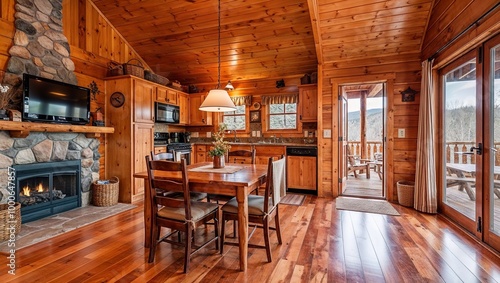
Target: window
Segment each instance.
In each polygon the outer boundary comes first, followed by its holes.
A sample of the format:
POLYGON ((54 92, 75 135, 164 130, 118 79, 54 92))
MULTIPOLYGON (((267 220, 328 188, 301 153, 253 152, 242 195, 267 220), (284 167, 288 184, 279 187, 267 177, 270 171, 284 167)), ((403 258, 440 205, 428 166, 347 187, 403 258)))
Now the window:
POLYGON ((297 103, 290 103, 288 104, 269 104, 269 130, 292 129, 297 129, 297 103))
POLYGON ((230 130, 245 130, 246 128, 246 109, 245 105, 239 105, 241 106, 236 106, 236 111, 224 112, 223 117, 223 122, 227 125, 227 129, 230 130))

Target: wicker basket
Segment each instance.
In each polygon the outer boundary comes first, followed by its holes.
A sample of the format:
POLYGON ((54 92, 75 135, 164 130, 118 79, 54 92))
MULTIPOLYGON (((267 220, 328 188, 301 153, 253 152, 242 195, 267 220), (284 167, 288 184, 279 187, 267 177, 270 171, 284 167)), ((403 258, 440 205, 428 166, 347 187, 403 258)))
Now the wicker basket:
POLYGON ((14 214, 14 218, 10 218, 11 214, 9 210, 9 204, 0 204, 0 242, 10 239, 12 232, 15 236, 20 232, 21 228, 21 210, 20 212, 21 207, 20 203, 15 203, 13 212, 14 214), (10 230, 13 220, 15 223, 14 225, 15 229, 14 231, 10 230))
POLYGON ((132 75, 140 78, 144 78, 144 68, 141 61, 137 59, 133 58, 134 59, 131 59, 126 63, 123 64, 124 72, 125 75, 132 75), (132 61, 137 61, 137 64, 131 64, 132 61))
POLYGON ((169 84, 169 82, 168 78, 155 74, 151 71, 149 70, 145 70, 144 73, 144 78, 147 80, 157 83, 161 85, 165 85, 165 86, 169 84))
POLYGON ((410 181, 398 181, 397 184, 397 190, 398 200, 399 204, 408 207, 412 207, 414 203, 414 191, 415 183, 410 181))
POLYGON ((92 203, 96 206, 110 206, 118 204, 119 188, 119 181, 118 177, 112 177, 109 182, 109 184, 98 184, 98 180, 94 182, 92 188, 92 203))
POLYGON ((108 72, 107 76, 109 77, 114 76, 118 76, 123 75, 123 65, 119 63, 114 61, 110 61, 108 64, 108 72))

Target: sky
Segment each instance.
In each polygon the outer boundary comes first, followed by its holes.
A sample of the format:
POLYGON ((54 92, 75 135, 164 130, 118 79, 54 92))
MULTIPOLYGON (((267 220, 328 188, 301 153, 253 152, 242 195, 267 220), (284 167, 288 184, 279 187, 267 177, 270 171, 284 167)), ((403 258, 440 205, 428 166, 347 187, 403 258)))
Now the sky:
MULTIPOLYGON (((381 97, 377 97, 375 98, 368 98, 367 101, 367 110, 374 109, 379 109, 383 108, 383 98, 381 97)), ((349 99, 348 102, 348 112, 355 112, 360 110, 360 99, 349 99)))

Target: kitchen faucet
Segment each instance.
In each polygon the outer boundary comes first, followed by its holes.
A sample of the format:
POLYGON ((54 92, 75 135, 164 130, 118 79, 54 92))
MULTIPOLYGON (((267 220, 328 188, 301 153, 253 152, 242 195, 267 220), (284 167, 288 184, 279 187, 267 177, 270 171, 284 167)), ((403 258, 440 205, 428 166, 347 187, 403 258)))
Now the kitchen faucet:
POLYGON ((239 142, 239 141, 236 136, 237 132, 236 130, 232 130, 234 133, 234 142, 239 142))

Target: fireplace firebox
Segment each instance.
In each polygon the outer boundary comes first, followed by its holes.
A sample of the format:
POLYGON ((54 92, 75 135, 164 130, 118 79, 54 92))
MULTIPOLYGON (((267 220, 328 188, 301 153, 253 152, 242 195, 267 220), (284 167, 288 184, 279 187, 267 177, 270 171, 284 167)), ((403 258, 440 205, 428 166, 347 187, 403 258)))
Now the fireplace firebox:
POLYGON ((21 211, 22 223, 28 222, 79 207, 81 206, 81 184, 80 177, 81 165, 80 160, 67 160, 69 161, 39 163, 14 166, 16 174, 16 199, 21 205, 21 211))

